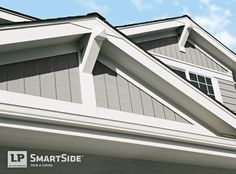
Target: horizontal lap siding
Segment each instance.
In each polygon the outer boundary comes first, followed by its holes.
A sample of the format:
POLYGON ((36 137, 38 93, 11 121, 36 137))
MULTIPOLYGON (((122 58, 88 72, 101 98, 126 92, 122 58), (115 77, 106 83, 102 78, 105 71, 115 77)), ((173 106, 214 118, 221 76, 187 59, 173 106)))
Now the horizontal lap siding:
POLYGON ((79 73, 78 69, 79 65, 78 60, 77 53, 69 53, 71 54, 62 55, 34 60, 5 65, 0 66, 0 89, 15 92, 38 96, 72 102, 81 103, 80 89, 79 78, 79 73))
POLYGON ((97 106, 101 107, 133 113, 147 116, 160 118, 170 120, 186 123, 189 123, 186 120, 161 103, 122 77, 101 63, 97 61, 93 71, 94 79, 94 85, 96 97, 97 106))
POLYGON ((156 40, 140 43, 138 44, 144 49, 150 51, 176 59, 183 61, 200 66, 222 72, 227 72, 222 66, 203 53, 198 49, 194 47, 191 43, 187 42, 185 46, 185 48, 186 52, 184 53, 179 50, 178 42, 177 37, 167 37, 169 38, 164 38, 156 40))
POLYGON ((224 80, 222 79, 218 79, 220 89, 224 105, 230 109, 234 112, 236 113, 236 90, 234 86, 233 82, 224 80))

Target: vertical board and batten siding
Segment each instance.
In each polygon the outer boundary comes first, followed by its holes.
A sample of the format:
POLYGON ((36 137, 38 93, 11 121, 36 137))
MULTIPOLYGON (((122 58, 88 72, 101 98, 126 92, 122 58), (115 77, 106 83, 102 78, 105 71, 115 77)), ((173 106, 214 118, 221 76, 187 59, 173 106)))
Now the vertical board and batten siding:
POLYGON ((33 60, 16 63, 9 64, 0 66, 0 90, 5 90, 13 92, 21 93, 49 98, 78 103, 81 103, 80 85, 79 72, 79 65, 77 53, 71 53, 69 54, 61 55, 33 60))
POLYGON ((235 113, 236 113, 236 90, 233 82, 224 80, 222 79, 218 79, 220 90, 223 102, 224 105, 230 109, 235 113))
POLYGON ((176 121, 185 123, 189 123, 189 122, 173 111, 140 89, 133 84, 122 77, 98 61, 97 61, 94 68, 93 72, 94 80, 94 85, 96 97, 97 106, 102 107, 132 113, 153 117, 176 121))
POLYGON ((177 37, 173 37, 163 38, 161 39, 139 43, 139 46, 145 50, 155 53, 163 55, 180 60, 186 62, 200 66, 211 69, 221 72, 227 72, 220 64, 210 58, 198 49, 194 47, 191 43, 187 42, 185 46, 185 48, 186 52, 184 53, 179 50, 177 37))

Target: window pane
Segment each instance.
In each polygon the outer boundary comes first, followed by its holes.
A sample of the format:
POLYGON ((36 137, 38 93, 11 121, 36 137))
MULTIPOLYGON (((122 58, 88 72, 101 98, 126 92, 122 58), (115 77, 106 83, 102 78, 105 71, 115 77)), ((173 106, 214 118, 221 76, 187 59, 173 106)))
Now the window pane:
POLYGON ((176 74, 185 79, 186 79, 186 77, 185 72, 180 70, 172 69, 176 74))
POLYGON ((198 83, 197 82, 193 82, 192 80, 191 84, 196 87, 199 88, 198 83))
POLYGON ((203 76, 199 76, 198 74, 198 78, 199 82, 204 83, 206 83, 205 78, 203 76))
POLYGON ((200 84, 200 90, 205 93, 207 94, 207 89, 206 85, 202 84, 200 84))
POLYGON ((211 79, 206 77, 206 80, 207 84, 212 85, 211 79))
POLYGON ((190 79, 196 81, 197 81, 197 77, 196 74, 194 74, 190 73, 190 79))
POLYGON ((211 80, 212 79, 204 76, 198 75, 197 75, 193 73, 189 73, 190 77, 190 80, 191 84, 199 89, 204 93, 208 95, 212 98, 215 99, 214 92, 211 80))
POLYGON ((208 90, 209 94, 214 94, 213 87, 212 86, 208 86, 208 90))

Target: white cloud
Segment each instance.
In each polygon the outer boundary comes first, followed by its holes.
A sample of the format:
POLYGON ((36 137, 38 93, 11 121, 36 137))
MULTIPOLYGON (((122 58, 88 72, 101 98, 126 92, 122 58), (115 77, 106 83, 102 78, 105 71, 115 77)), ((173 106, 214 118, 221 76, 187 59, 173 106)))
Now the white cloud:
POLYGON ((102 5, 97 3, 93 0, 76 0, 78 4, 79 3, 82 7, 83 6, 89 10, 89 11, 93 12, 97 12, 103 14, 103 15, 106 14, 109 9, 110 8, 106 5, 102 5))
POLYGON ((204 28, 212 34, 216 36, 217 40, 218 39, 227 46, 233 48, 231 47, 236 47, 236 41, 235 43, 236 37, 236 36, 232 36, 234 35, 228 31, 228 25, 230 22, 231 11, 229 9, 225 9, 215 4, 210 0, 199 0, 200 2, 200 8, 202 13, 204 13, 204 15, 199 15, 194 17, 194 21, 195 21, 204 28))
POLYGON ((131 0, 131 3, 140 11, 142 11, 146 9, 150 9, 152 7, 148 4, 145 4, 143 0, 131 0))

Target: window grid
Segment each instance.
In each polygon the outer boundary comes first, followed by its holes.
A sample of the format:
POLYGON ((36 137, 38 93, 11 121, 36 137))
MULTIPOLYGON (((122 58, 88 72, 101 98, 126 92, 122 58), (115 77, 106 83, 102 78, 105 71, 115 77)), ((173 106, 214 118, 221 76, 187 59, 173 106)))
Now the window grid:
POLYGON ((190 73, 190 80, 191 84, 192 84, 196 87, 200 89, 201 91, 205 93, 211 97, 215 99, 215 96, 211 80, 210 78, 203 76, 192 73, 190 73))

